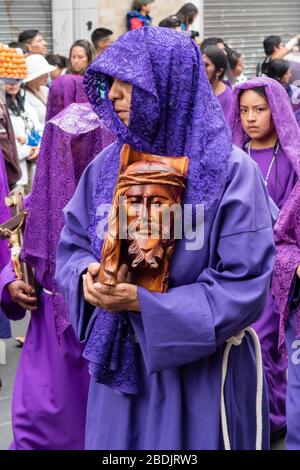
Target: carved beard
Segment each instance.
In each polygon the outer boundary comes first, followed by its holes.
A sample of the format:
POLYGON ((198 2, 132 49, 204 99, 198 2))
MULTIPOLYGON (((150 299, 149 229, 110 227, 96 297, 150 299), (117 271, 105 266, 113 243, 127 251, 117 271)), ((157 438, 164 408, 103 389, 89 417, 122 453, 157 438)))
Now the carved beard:
POLYGON ((133 258, 132 267, 133 269, 137 269, 146 268, 153 270, 157 270, 159 266, 159 262, 163 259, 165 251, 161 243, 148 252, 143 251, 138 244, 136 240, 131 240, 130 245, 128 249, 128 254, 133 258))

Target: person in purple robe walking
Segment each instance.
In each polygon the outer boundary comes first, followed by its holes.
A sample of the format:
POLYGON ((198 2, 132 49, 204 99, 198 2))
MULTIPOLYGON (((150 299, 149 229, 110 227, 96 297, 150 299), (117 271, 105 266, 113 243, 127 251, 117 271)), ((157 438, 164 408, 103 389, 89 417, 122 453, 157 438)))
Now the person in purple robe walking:
POLYGON ((90 66, 84 80, 85 91, 95 111, 118 137, 117 142, 106 150, 89 165, 81 179, 74 196, 64 211, 66 224, 62 231, 57 253, 56 278, 65 299, 72 324, 78 339, 85 344, 84 357, 88 360, 91 377, 89 393, 86 432, 86 449, 251 449, 269 446, 268 405, 261 367, 256 365, 255 354, 259 357, 259 344, 256 336, 243 330, 260 317, 267 298, 275 251, 269 200, 258 167, 237 148, 232 149, 231 137, 222 112, 209 84, 199 49, 191 39, 180 33, 164 28, 146 27, 123 35, 90 66), (125 142, 136 150, 162 156, 189 156, 189 166, 184 211, 194 219, 201 203, 205 209, 205 222, 177 243, 171 265, 168 291, 162 294, 129 284, 119 284, 106 295, 108 290, 94 280, 99 268, 103 242, 100 227, 106 223, 102 208, 109 207, 113 199, 120 160, 120 152, 125 142), (196 236, 202 233, 201 242, 196 236), (226 356, 230 349, 229 363, 226 356))
POLYGON ((223 110, 226 119, 230 108, 231 100, 233 93, 231 86, 223 80, 226 72, 229 66, 227 57, 223 50, 216 46, 207 46, 202 49, 203 58, 206 69, 207 74, 209 81, 212 86, 215 95, 218 99, 223 110))
POLYGON ((277 252, 275 266, 273 276, 273 293, 278 305, 280 316, 279 341, 279 349, 284 355, 288 354, 288 374, 286 407, 287 431, 286 446, 288 450, 300 450, 300 396, 299 392, 300 386, 300 308, 300 198, 300 184, 298 181, 277 221, 275 228, 275 240, 277 252))
POLYGON ((79 450, 84 448, 85 423, 89 377, 86 360, 82 356, 82 347, 76 338, 67 318, 66 307, 62 297, 58 292, 54 278, 56 247, 63 221, 63 209, 72 196, 83 170, 104 147, 112 142, 113 138, 92 110, 90 104, 73 104, 46 124, 34 184, 29 203, 29 214, 27 219, 22 256, 28 265, 34 268, 40 292, 34 292, 33 288, 16 279, 10 263, 5 267, 0 277, 0 294, 1 304, 7 316, 16 320, 24 317, 26 308, 32 311, 31 318, 15 380, 12 407, 14 441, 10 448, 16 450, 79 450))
MULTIPOLYGON (((9 209, 4 202, 5 197, 8 196, 9 191, 6 171, 4 157, 2 152, 0 148, 0 224, 10 219, 11 215, 9 209)), ((0 306, 0 338, 11 338, 11 331, 10 322, 1 310, 1 303, 0 306)), ((9 251, 8 244, 6 240, 0 240, 0 272, 5 266, 8 262, 10 257, 9 251)))
MULTIPOLYGON (((249 81, 237 86, 235 90, 229 117, 234 143, 247 152, 249 157, 257 163, 262 173, 269 194, 280 210, 282 210, 295 184, 300 173, 300 131, 295 119, 286 90, 276 81, 267 77, 260 77, 249 81)), ((279 353, 277 348, 279 327, 279 314, 276 302, 270 293, 268 303, 260 320, 254 325, 260 339, 262 348, 270 402, 270 415, 272 439, 274 440, 284 435, 286 422, 285 413, 286 379, 286 360, 279 353)))

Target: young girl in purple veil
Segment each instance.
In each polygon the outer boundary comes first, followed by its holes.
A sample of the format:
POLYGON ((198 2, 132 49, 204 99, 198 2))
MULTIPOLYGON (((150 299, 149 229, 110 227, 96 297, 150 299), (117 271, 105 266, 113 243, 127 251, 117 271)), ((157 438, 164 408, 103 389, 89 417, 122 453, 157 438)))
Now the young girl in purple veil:
MULTIPOLYGON (((229 116, 229 123, 231 127, 233 136, 233 142, 245 151, 260 167, 268 193, 278 207, 282 209, 294 187, 300 171, 300 130, 298 126, 287 94, 282 85, 270 78, 262 77, 244 83, 236 87, 229 116)), ((279 353, 277 348, 279 327, 279 316, 278 307, 270 292, 268 303, 261 318, 254 326, 260 338, 263 354, 264 364, 269 391, 271 430, 274 439, 285 430, 286 360, 279 353)))

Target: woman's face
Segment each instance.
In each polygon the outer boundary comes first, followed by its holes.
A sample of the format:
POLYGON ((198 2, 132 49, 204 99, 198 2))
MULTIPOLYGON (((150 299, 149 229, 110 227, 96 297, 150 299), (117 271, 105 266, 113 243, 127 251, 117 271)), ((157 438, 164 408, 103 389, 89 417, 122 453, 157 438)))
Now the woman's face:
POLYGON ((238 77, 242 74, 244 69, 244 65, 243 58, 239 56, 236 67, 234 68, 233 73, 234 77, 238 77))
POLYGON ((240 98, 240 115, 243 128, 246 133, 251 139, 260 140, 267 138, 274 133, 275 129, 270 108, 266 99, 254 91, 252 90, 246 90, 240 98))
POLYGON ((35 88, 39 88, 42 86, 46 86, 48 82, 49 76, 48 72, 47 74, 44 74, 29 82, 28 83, 29 87, 35 88))
POLYGON ((20 90, 21 86, 20 84, 6 84, 5 87, 6 93, 14 98, 16 97, 20 90))
MULTIPOLYGON (((213 84, 216 79, 218 76, 215 65, 213 63, 206 55, 207 54, 203 54, 203 59, 206 70, 207 75, 210 83, 213 84)), ((219 72, 219 76, 221 73, 222 72, 219 72)))
POLYGON ((291 68, 289 68, 285 75, 284 74, 280 81, 282 85, 288 85, 290 81, 292 73, 291 72, 291 68))
POLYGON ((115 110, 118 116, 127 127, 129 124, 131 104, 132 92, 132 85, 117 79, 114 79, 113 83, 109 92, 108 98, 112 101, 115 110))
POLYGON ((73 69, 76 73, 79 73, 87 68, 89 63, 88 58, 88 57, 84 48, 80 46, 76 46, 72 48, 70 59, 71 65, 73 69))

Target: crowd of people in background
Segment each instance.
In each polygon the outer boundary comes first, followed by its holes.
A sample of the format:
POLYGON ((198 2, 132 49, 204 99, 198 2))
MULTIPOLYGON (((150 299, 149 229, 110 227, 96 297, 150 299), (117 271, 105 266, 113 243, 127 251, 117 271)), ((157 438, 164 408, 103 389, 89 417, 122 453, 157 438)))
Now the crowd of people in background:
MULTIPOLYGON (((158 28, 171 30, 188 38, 201 54, 210 88, 232 133, 233 143, 247 154, 260 168, 268 195, 280 211, 280 218, 286 218, 285 208, 291 196, 297 199, 298 165, 300 161, 300 90, 296 80, 300 76, 299 33, 285 44, 279 36, 268 36, 263 43, 265 56, 258 64, 255 78, 244 75, 244 56, 220 37, 200 38, 199 32, 193 29, 199 10, 191 3, 187 3, 177 13, 173 12, 159 23, 158 28)), ((66 113, 75 122, 79 115, 83 123, 79 134, 84 145, 90 147, 90 159, 86 158, 85 165, 116 138, 100 122, 90 107, 83 85, 84 76, 92 63, 103 55, 114 42, 114 31, 100 26, 92 32, 90 40, 79 39, 71 46, 68 57, 48 51, 48 45, 39 30, 25 30, 8 46, 21 49, 26 57, 28 76, 23 82, 6 83, 1 103, 4 117, 0 120, 0 148, 3 154, 9 191, 20 185, 31 200, 28 204, 36 204, 42 192, 43 180, 41 157, 45 160, 55 147, 54 134, 61 132, 61 113, 66 113), (97 141, 95 128, 101 138, 97 141)), ((27 349, 26 341, 15 387, 14 413, 14 449, 57 448, 81 449, 84 444, 84 411, 87 400, 87 369, 81 357, 82 349, 71 330, 64 338, 64 329, 47 319, 45 313, 49 306, 39 305, 44 328, 32 317, 27 349), (32 359, 35 354, 44 359, 43 368, 35 366, 46 381, 54 383, 51 394, 32 400, 29 413, 22 401, 24 396, 34 392, 35 385, 26 380, 25 355, 32 359), (65 394, 59 391, 57 421, 52 427, 61 429, 59 444, 54 434, 47 440, 49 409, 51 400, 56 400, 55 389, 57 380, 62 380, 65 394), (53 378, 45 350, 46 346, 52 349, 57 376, 53 378), (77 426, 70 426, 65 414, 71 415, 73 409, 79 409, 77 426), (70 391, 81 386, 81 394, 72 394, 66 412, 64 408, 70 391), (42 411, 44 418, 40 429, 33 417, 42 411), (59 346, 54 339, 59 330, 62 348, 56 355, 59 346), (40 341, 37 350, 32 346, 34 341, 40 341), (43 334, 48 335, 48 341, 43 342, 43 334)), ((267 303, 262 318, 253 324, 260 339, 269 397, 271 437, 273 441, 285 435, 288 428, 288 446, 300 449, 300 408, 295 397, 300 385, 299 373, 294 371, 295 365, 289 360, 292 382, 287 381, 287 358, 278 347, 284 318, 287 323, 287 301, 282 300, 282 289, 269 290, 267 303)), ((22 318, 19 309, 36 311, 37 294, 19 281, 14 280, 11 269, 4 267, 5 279, 0 282, 1 305, 7 316, 13 319, 22 318), (12 304, 16 311, 11 313, 12 304)), ((28 248, 26 254, 29 263, 33 263, 45 296, 56 291, 53 262, 59 234, 57 233, 49 259, 49 270, 36 261, 34 251, 28 248)), ((152 25, 151 9, 154 0, 133 0, 132 7, 126 18, 127 30, 132 31, 152 25)), ((72 197, 84 168, 79 166, 73 176, 71 193, 60 201, 66 205, 72 197)), ((72 127, 67 130, 68 137, 62 138, 71 158, 74 153, 72 127)), ((293 312, 298 309, 299 278, 293 278, 293 312)), ((289 322, 288 350, 299 329, 298 322, 289 322)), ((52 314, 56 320, 56 309, 61 313, 65 307, 61 298, 59 306, 53 294, 52 314)), ((26 230, 25 247, 31 244, 32 228, 26 230)), ((54 188, 49 181, 44 189, 51 199, 54 188)), ((289 243, 280 230, 279 244, 289 243)), ((61 213, 56 224, 61 229, 63 222, 61 213)), ((105 95, 105 88, 99 83, 99 93, 105 95)), ((84 146, 76 141, 80 152, 84 146)), ((39 381, 33 369, 29 372, 39 381)), ((34 219, 27 222, 34 226, 34 219)), ((66 329, 70 323, 65 319, 66 329)))

